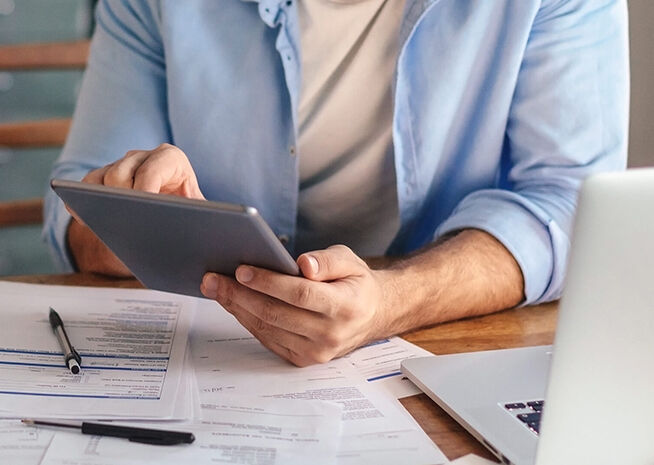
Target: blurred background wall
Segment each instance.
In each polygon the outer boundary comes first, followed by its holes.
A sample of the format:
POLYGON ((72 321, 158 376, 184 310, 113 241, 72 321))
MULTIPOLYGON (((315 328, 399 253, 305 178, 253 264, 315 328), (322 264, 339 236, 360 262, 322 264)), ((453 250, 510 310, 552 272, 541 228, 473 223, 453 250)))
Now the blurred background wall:
POLYGON ((631 167, 654 166, 654 0, 629 0, 631 61, 631 90, 632 94, 631 103, 629 164, 631 167))
MULTIPOLYGON (((0 45, 74 40, 88 37, 92 29, 92 0, 0 0, 0 45)), ((81 71, 57 71, 22 71, 0 72, 0 123, 71 116, 82 75, 81 71)), ((12 149, 0 147, 0 200, 13 200, 42 196, 47 184, 51 164, 56 158, 60 149, 12 149)), ((45 244, 40 240, 40 226, 20 226, 0 229, 0 275, 42 273, 54 272, 45 244)))
MULTIPOLYGON (((654 166, 654 0, 629 0, 632 77, 632 99, 629 166, 654 166)), ((0 0, 0 45, 33 42, 66 41, 89 37, 92 31, 92 12, 95 0, 0 0)), ((81 71, 24 71, 20 72, 0 72, 0 122, 71 116, 81 78, 81 71)), ((0 147, 0 201, 41 196, 46 188, 51 164, 58 155, 59 149, 19 150, 0 147)), ((40 238, 40 227, 35 226, 0 229, 0 275, 50 273, 55 271, 46 248, 40 238)))

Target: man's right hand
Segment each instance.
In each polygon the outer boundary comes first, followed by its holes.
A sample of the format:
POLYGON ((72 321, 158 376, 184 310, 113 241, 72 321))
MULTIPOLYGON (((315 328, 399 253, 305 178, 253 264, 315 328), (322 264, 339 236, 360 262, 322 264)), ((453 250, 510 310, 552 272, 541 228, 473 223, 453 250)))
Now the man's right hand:
MULTIPOLYGON (((169 144, 163 144, 153 150, 147 151, 134 150, 127 152, 124 157, 106 166, 90 172, 82 181, 88 183, 139 190, 147 192, 171 194, 194 199, 205 199, 199 188, 196 176, 186 155, 178 148, 169 144)), ((72 218, 67 233, 68 246, 80 271, 92 272, 125 277, 132 276, 125 266, 95 235, 92 231, 76 218, 71 210, 72 218)))

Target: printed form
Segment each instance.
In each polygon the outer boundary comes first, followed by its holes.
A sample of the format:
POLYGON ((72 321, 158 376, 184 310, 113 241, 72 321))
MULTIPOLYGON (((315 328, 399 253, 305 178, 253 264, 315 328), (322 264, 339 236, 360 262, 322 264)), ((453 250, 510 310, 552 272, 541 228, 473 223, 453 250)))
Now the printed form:
POLYGON ((385 463, 440 464, 447 460, 396 399, 417 391, 398 371, 400 360, 424 354, 422 350, 398 337, 380 341, 329 363, 303 368, 292 366, 264 348, 237 321, 214 302, 143 290, 65 288, 0 283, 0 292, 6 303, 0 315, 0 416, 126 419, 150 420, 194 417, 185 423, 151 423, 152 427, 176 429, 190 428, 198 439, 190 446, 161 447, 130 443, 120 439, 33 428, 8 420, 0 422, 0 450, 20 465, 87 465, 198 462, 272 464, 293 463, 339 464, 385 463), (63 356, 46 318, 50 306, 61 314, 72 342, 82 355, 82 376, 75 377, 64 367, 63 356), (188 338, 189 325, 194 308, 198 309, 188 338), (185 350, 188 339, 192 350, 185 350))
POLYGON ((12 465, 39 465, 43 456, 55 433, 52 429, 46 429, 38 427, 27 427, 18 420, 0 420, 0 463, 12 465))
POLYGON ((360 348, 343 357, 365 378, 366 382, 376 385, 380 388, 386 390, 388 394, 398 399, 422 393, 409 379, 403 376, 400 370, 400 363, 404 360, 415 357, 435 356, 433 354, 398 337, 377 341, 360 348))
MULTIPOLYGON (((328 401, 342 406, 342 430, 337 463, 342 464, 374 463, 378 465, 403 463, 420 464, 446 464, 447 459, 389 391, 389 387, 376 384, 368 380, 367 375, 373 372, 376 379, 382 372, 395 373, 399 366, 398 351, 406 352, 408 358, 412 345, 408 343, 383 345, 396 355, 380 358, 376 369, 372 368, 375 346, 360 349, 347 358, 341 358, 325 364, 299 368, 291 365, 266 349, 255 339, 230 315, 215 304, 204 302, 200 305, 191 336, 192 355, 201 401, 208 395, 231 393, 274 398, 328 401)), ((401 376, 383 376, 378 380, 387 379, 401 380, 401 376)))
POLYGON ((211 395, 204 397, 205 402, 202 406, 202 421, 189 424, 145 425, 154 428, 166 428, 193 432, 196 438, 194 444, 163 447, 132 443, 122 439, 94 436, 82 436, 78 433, 57 433, 40 465, 133 465, 140 464, 177 465, 183 463, 210 463, 264 465, 332 465, 336 463, 341 412, 339 406, 323 402, 295 402, 287 400, 232 396, 211 395))
POLYGON ((4 296, 0 316, 0 417, 114 418, 169 419, 190 408, 187 380, 181 381, 189 328, 196 303, 195 299, 152 291, 125 289, 97 289, 0 283, 0 295, 4 296), (63 355, 48 320, 50 306, 60 314, 70 339, 82 358, 82 372, 75 376, 65 367, 63 355), (186 408, 176 408, 177 400, 186 402, 186 408), (177 399, 179 389, 186 394, 183 399, 177 399))

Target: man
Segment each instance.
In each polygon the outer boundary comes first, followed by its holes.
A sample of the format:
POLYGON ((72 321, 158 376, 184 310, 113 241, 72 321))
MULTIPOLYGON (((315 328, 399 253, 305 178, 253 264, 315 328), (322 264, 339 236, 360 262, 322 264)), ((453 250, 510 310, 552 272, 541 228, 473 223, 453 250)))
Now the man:
MULTIPOLYGON (((203 294, 218 301, 273 352, 299 366, 331 360, 367 342, 429 324, 558 298, 562 287, 577 190, 582 179, 592 172, 624 168, 626 155, 628 85, 625 2, 618 0, 259 0, 108 0, 99 3, 91 56, 68 141, 52 177, 252 205, 257 208, 290 250, 296 252, 303 277, 293 277, 242 265, 234 278, 208 273, 200 284, 203 294)), ((51 193, 47 199, 45 235, 62 267, 127 276, 128 270, 82 225, 72 219, 51 193)))

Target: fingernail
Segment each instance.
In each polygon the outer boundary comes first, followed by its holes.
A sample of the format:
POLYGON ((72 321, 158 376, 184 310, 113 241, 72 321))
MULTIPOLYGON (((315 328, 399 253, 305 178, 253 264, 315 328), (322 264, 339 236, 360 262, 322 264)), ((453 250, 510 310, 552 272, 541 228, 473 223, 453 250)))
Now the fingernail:
POLYGON ((217 293, 218 283, 218 277, 212 274, 207 274, 204 278, 202 283, 204 288, 203 292, 205 296, 211 298, 215 298, 217 293))
POLYGON ((241 266, 237 269, 236 273, 236 277, 239 282, 246 283, 252 280, 253 276, 253 272, 251 268, 246 266, 241 266))
POLYGON ((316 258, 310 255, 307 256, 312 272, 316 275, 319 271, 319 266, 318 262, 316 258))

